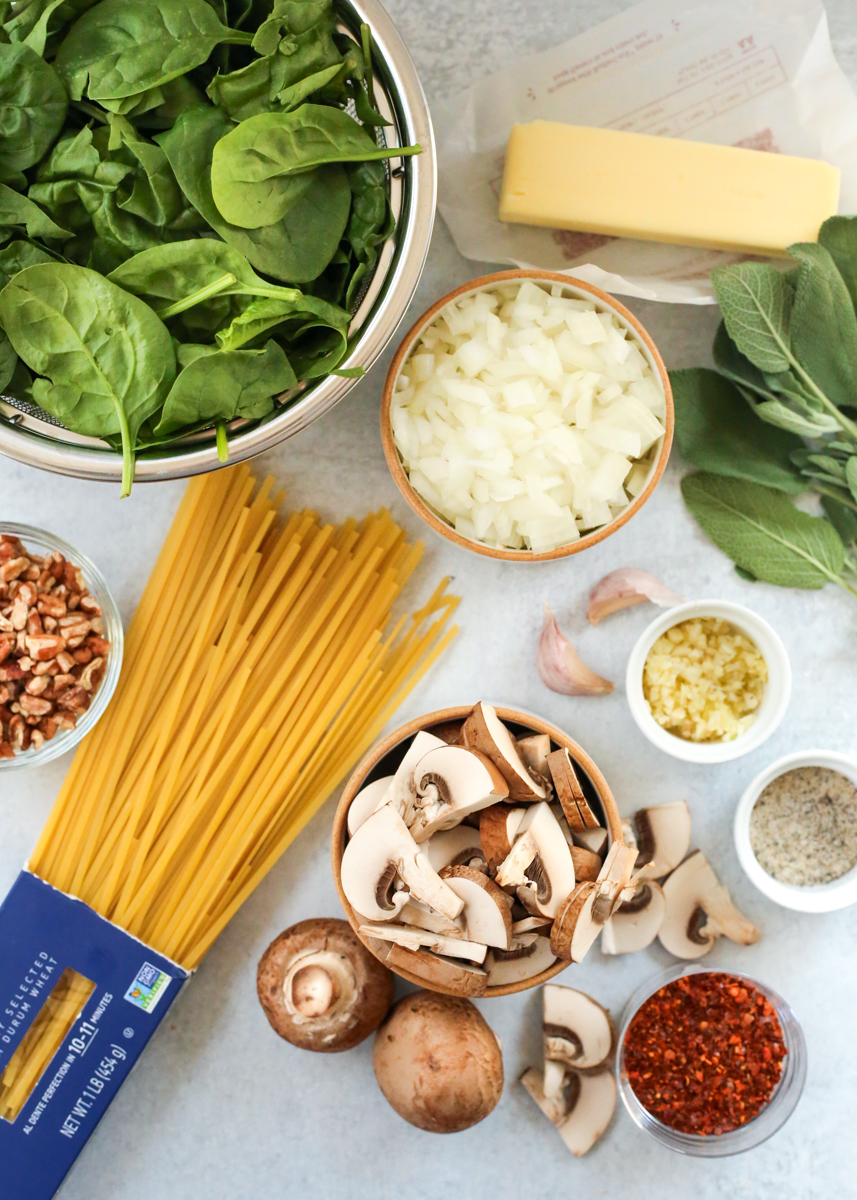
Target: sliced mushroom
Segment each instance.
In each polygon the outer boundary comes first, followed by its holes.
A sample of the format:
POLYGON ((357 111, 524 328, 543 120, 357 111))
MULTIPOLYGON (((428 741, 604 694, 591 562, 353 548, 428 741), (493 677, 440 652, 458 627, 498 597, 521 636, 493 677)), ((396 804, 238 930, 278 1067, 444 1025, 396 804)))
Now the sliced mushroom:
POLYGON ((445 745, 444 740, 422 729, 414 737, 395 773, 387 792, 379 798, 378 809, 389 802, 408 824, 412 818, 415 795, 413 773, 415 768, 422 757, 431 750, 445 745))
POLYGON ((471 941, 506 950, 512 945, 512 926, 509 899, 499 886, 484 873, 467 866, 450 866, 440 871, 440 878, 465 902, 461 918, 464 924, 465 936, 471 941))
POLYGON ((518 898, 533 915, 554 916, 575 885, 574 864, 564 836, 547 802, 541 802, 530 807, 521 821, 517 838, 510 853, 497 870, 496 882, 502 887, 515 889, 518 898))
POLYGON ((641 879, 659 879, 675 869, 684 859, 690 847, 691 833, 691 821, 690 810, 685 800, 641 809, 634 814, 638 857, 639 874, 641 879))
POLYGON ((439 877, 414 841, 401 816, 388 804, 378 810, 362 824, 347 844, 343 855, 340 877, 343 890, 350 905, 365 917, 381 921, 394 919, 411 895, 422 901, 451 920, 458 916, 463 907, 462 901, 439 877), (394 890, 398 881, 403 885, 400 890, 394 890))
POLYGON ((510 799, 517 802, 530 802, 547 799, 547 791, 543 784, 531 775, 521 758, 512 735, 497 715, 495 709, 481 701, 474 708, 464 724, 462 735, 465 746, 486 756, 498 769, 508 784, 510 799))
POLYGON ((563 1063, 578 1070, 590 1070, 603 1067, 613 1052, 616 1033, 614 1024, 608 1011, 586 994, 576 989, 548 983, 543 987, 543 1027, 545 1060, 563 1063))
POLYGON ((481 843, 479 830, 463 824, 450 829, 435 833, 424 845, 424 851, 434 869, 439 872, 447 866, 462 865, 473 866, 484 871, 487 867, 481 843))
POLYGON ((613 955, 637 952, 652 943, 660 930, 666 911, 666 900, 662 889, 654 880, 638 883, 633 898, 620 904, 604 925, 601 947, 603 954, 613 955))
POLYGON ((570 755, 567 749, 561 748, 548 755, 547 761, 557 797, 572 831, 600 828, 600 822, 593 812, 586 798, 578 778, 570 755))
POLYGON ((386 776, 376 780, 362 788, 352 801, 347 814, 347 827, 349 836, 353 836, 356 831, 364 822, 378 807, 381 800, 394 780, 394 776, 386 776))
POLYGON ((573 843, 590 850, 603 858, 606 852, 609 838, 607 829, 602 827, 573 831, 573 843))
POLYGON ((740 944, 749 945, 759 940, 761 933, 733 904, 726 888, 719 881, 702 853, 695 850, 662 884, 666 903, 666 912, 658 934, 659 939, 666 950, 680 959, 696 959, 708 953, 719 936, 723 935, 740 944))
POLYGON ((597 882, 597 896, 593 906, 593 916, 597 923, 602 925, 622 902, 633 897, 636 884, 633 869, 636 858, 636 849, 632 846, 627 846, 621 842, 616 842, 610 848, 604 860, 597 882))
POLYGON ((462 744, 462 730, 464 722, 460 718, 439 723, 430 728, 430 732, 445 743, 451 745, 458 745, 462 744))
POLYGON ((512 931, 513 937, 517 937, 525 933, 536 931, 544 931, 549 929, 552 924, 552 918, 541 916, 529 916, 512 922, 512 931))
POLYGON ((399 913, 397 919, 400 923, 436 933, 446 937, 459 938, 463 939, 465 935, 461 915, 453 921, 419 901, 411 899, 404 906, 399 913))
POLYGON ((551 738, 547 733, 529 735, 517 740, 516 744, 519 755, 530 774, 543 784, 548 792, 552 791, 549 767, 547 763, 547 757, 550 753, 552 748, 551 738))
POLYGON ((551 932, 551 949, 557 957, 566 961, 581 962, 603 928, 603 924, 593 920, 593 905, 598 896, 598 885, 594 882, 586 881, 577 884, 555 916, 551 932))
POLYGON ((489 871, 495 871, 510 852, 522 820, 528 810, 524 808, 513 808, 503 802, 484 809, 480 812, 479 834, 489 871))
POLYGON ((359 933, 370 938, 381 939, 412 950, 424 948, 445 957, 466 959, 476 963, 483 963, 487 952, 487 946, 463 939, 447 937, 417 927, 400 925, 392 922, 362 924, 358 929, 359 933))
POLYGON ((581 1157, 589 1151, 607 1129, 615 1109, 617 1090, 612 1073, 605 1071, 591 1075, 580 1075, 575 1071, 567 1070, 562 1087, 556 1097, 549 1098, 544 1095, 542 1074, 531 1067, 521 1078, 522 1085, 544 1114, 554 1124, 566 1145, 576 1157, 581 1157))
POLYGON ((596 881, 602 868, 602 861, 598 854, 578 846, 573 845, 569 847, 574 867, 575 881, 590 880, 596 881))
POLYGON ((488 986, 506 986, 532 978, 551 967, 557 959, 551 950, 549 938, 530 931, 514 937, 510 949, 504 951, 495 949, 489 951, 486 963, 488 970, 488 986))
POLYGON ((419 843, 424 842, 436 832, 459 824, 463 817, 487 807, 508 796, 508 787, 502 775, 490 760, 478 753, 459 746, 444 745, 430 751, 421 758, 414 770, 414 816, 409 825, 413 837, 419 843))
POLYGON ((632 819, 623 818, 621 822, 622 840, 628 847, 633 847, 636 853, 639 854, 639 850, 636 833, 632 819))
POLYGON ((361 943, 346 922, 340 919, 314 919, 301 922, 289 928, 271 943, 259 963, 257 982, 258 996, 270 1024, 277 1034, 300 1048, 325 1052, 344 1051, 357 1045, 378 1028, 392 1002, 394 989, 392 975, 361 943))
POLYGON ((449 991, 462 996, 483 996, 487 985, 487 971, 481 966, 465 961, 442 957, 423 949, 413 950, 392 943, 385 960, 391 969, 405 971, 417 977, 428 986, 449 991))

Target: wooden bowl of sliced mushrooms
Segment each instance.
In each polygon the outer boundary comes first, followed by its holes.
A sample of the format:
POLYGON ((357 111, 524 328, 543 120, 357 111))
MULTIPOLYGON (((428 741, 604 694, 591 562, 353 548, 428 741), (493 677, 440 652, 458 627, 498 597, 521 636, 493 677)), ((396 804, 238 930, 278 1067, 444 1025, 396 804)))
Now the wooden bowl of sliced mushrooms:
POLYGON ((580 962, 613 912, 634 894, 633 872, 638 849, 624 844, 621 818, 605 778, 590 757, 562 731, 534 715, 483 703, 442 709, 411 721, 380 742, 351 777, 337 809, 332 836, 333 876, 347 920, 368 949, 391 970, 416 985, 450 995, 474 997, 507 995, 541 985, 572 962, 580 962))

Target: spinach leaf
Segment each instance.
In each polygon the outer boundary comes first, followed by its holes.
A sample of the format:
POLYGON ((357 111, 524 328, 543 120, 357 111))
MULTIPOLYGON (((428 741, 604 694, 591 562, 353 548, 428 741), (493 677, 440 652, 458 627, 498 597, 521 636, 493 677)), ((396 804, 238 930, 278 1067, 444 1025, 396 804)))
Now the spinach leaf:
POLYGON ((351 309, 366 277, 370 275, 376 263, 379 246, 391 236, 395 226, 395 221, 389 201, 389 186, 383 162, 370 161, 358 164, 349 164, 347 169, 352 193, 352 207, 344 237, 350 244, 358 264, 348 284, 345 306, 351 309))
POLYGON ((793 293, 790 281, 780 272, 768 264, 749 262, 715 269, 712 273, 712 281, 728 333, 740 352, 763 372, 788 372, 792 362, 789 332, 793 293))
POLYGON ((334 41, 336 21, 331 0, 274 0, 270 16, 260 24, 253 38, 253 49, 260 55, 278 54, 285 61, 286 69, 281 87, 286 87, 334 64, 341 64, 341 57, 334 41))
POLYGON ((794 494, 804 492, 806 484, 792 467, 791 453, 802 448, 803 443, 797 437, 769 426, 756 426, 751 411, 736 387, 716 372, 705 369, 689 369, 670 372, 675 405, 676 437, 682 457, 693 465, 715 474, 748 480, 794 494))
POLYGON ((165 401, 162 416, 154 431, 157 438, 167 437, 184 427, 242 418, 257 419, 273 411, 275 395, 296 386, 297 380, 284 351, 276 342, 269 340, 262 350, 217 351, 196 358, 180 371, 165 401))
POLYGON ((26 3, 16 3, 14 14, 3 23, 3 27, 7 34, 10 42, 25 42, 48 12, 49 18, 46 29, 50 35, 55 33, 89 9, 98 0, 62 0, 58 6, 55 0, 30 0, 26 3))
POLYGON ((4 392, 12 379, 18 362, 18 356, 4 330, 0 326, 0 395, 4 392))
POLYGON ((0 184, 0 226, 25 226, 28 235, 33 238, 64 238, 70 236, 69 232, 56 224, 34 201, 10 188, 4 184, 0 184))
POLYGON ((123 495, 127 495, 132 483, 134 442, 140 424, 162 406, 176 374, 175 357, 168 331, 148 306, 92 271, 74 265, 48 264, 31 266, 18 273, 0 293, 0 322, 24 363, 40 376, 32 387, 35 401, 75 432, 94 437, 121 435, 123 458, 123 495))
POLYGON ((824 222, 819 233, 818 241, 830 254, 848 290, 853 307, 857 308, 857 216, 834 216, 824 222))
POLYGON ((212 153, 217 142, 233 125, 224 114, 214 108, 193 108, 183 114, 171 130, 155 139, 164 150, 186 196, 212 228, 228 243, 241 252, 256 269, 276 279, 299 283, 317 278, 335 253, 347 222, 351 199, 348 181, 343 168, 333 165, 325 168, 282 222, 256 230, 245 230, 232 225, 222 218, 212 198, 210 180, 212 153))
POLYGON ((4 287, 10 278, 26 267, 40 263, 48 263, 56 261, 55 257, 37 244, 20 239, 12 241, 0 251, 0 288, 4 287))
POLYGON ((175 306, 190 299, 192 303, 203 301, 238 282, 263 288, 268 287, 240 252, 223 242, 208 237, 163 245, 143 252, 129 259, 109 275, 110 281, 143 299, 157 310, 175 306))
POLYGON ((205 0, 144 0, 102 0, 73 25, 58 51, 56 65, 72 99, 81 99, 85 94, 93 99, 116 99, 135 95, 173 80, 205 62, 219 43, 250 44, 252 35, 226 28, 205 0))
POLYGON ((35 51, 40 57, 44 57, 48 33, 49 22, 54 12, 64 4, 66 0, 50 0, 43 10, 40 16, 24 40, 25 44, 35 51))
POLYGON ((688 508, 706 533, 740 567, 762 581, 781 586, 818 589, 831 580, 845 586, 840 574, 844 564, 845 549, 837 532, 825 519, 811 516, 797 509, 783 493, 756 484, 700 472, 682 479, 682 493, 688 508))
POLYGON ((25 44, 0 44, 0 180, 7 180, 37 163, 50 148, 62 129, 68 106, 66 91, 54 68, 25 44))
POLYGON ((791 324, 791 345, 793 354, 821 391, 837 405, 853 404, 857 398, 857 319, 847 288, 830 254, 823 246, 813 243, 792 245, 788 252, 801 263, 796 281, 791 324))
POLYGON ((295 290, 291 298, 287 293, 280 297, 264 298, 252 301, 231 323, 225 330, 218 331, 216 338, 218 345, 225 350, 237 349, 262 334, 286 322, 296 322, 301 332, 306 328, 319 326, 331 331, 332 343, 339 351, 337 363, 346 351, 349 316, 345 311, 312 296, 305 296, 295 290))
POLYGON ((221 215, 232 224, 247 228, 257 228, 279 221, 295 204, 295 177, 323 164, 367 161, 420 153, 421 147, 378 147, 361 126, 342 110, 314 104, 304 104, 293 112, 261 114, 243 121, 215 144, 212 157, 211 176, 212 197, 221 215))

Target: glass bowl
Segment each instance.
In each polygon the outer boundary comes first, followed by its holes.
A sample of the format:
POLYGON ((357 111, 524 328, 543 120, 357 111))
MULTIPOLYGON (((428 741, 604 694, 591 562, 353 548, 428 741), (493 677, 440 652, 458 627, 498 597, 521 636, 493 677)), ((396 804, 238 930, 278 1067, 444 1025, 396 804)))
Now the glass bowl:
POLYGON ((765 985, 739 971, 712 968, 699 963, 690 966, 682 964, 664 971, 639 987, 626 1006, 618 1036, 616 1070, 618 1089, 625 1106, 635 1124, 668 1149, 690 1156, 710 1158, 730 1156, 755 1148, 776 1133, 792 1114, 801 1096, 807 1072, 807 1053, 804 1035, 792 1010, 780 996, 765 985), (662 1123, 643 1106, 633 1089, 626 1073, 624 1059, 624 1042, 629 1025, 645 1001, 661 988, 677 979, 699 973, 731 975, 761 992, 773 1007, 780 1023, 787 1052, 780 1079, 767 1106, 752 1120, 733 1130, 720 1135, 705 1136, 680 1132, 662 1123))
POLYGON ((108 705, 117 685, 121 670, 123 651, 123 628, 119 611, 105 580, 98 568, 81 552, 62 539, 44 530, 26 525, 0 521, 0 534, 18 537, 26 549, 42 555, 56 551, 82 570, 85 585, 101 607, 104 635, 111 643, 106 670, 90 706, 71 730, 60 731, 37 750, 28 750, 16 754, 14 758, 0 758, 0 772, 42 765, 55 759, 77 745, 96 724, 108 705))

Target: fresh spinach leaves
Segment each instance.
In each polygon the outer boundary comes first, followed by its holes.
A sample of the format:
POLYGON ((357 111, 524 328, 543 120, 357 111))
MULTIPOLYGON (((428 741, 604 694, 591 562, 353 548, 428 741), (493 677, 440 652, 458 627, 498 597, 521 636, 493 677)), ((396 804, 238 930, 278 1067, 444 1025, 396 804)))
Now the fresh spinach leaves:
POLYGON ((36 164, 50 148, 62 129, 68 106, 68 98, 62 82, 51 64, 44 61, 33 49, 22 43, 0 44, 0 180, 9 180, 36 164))

